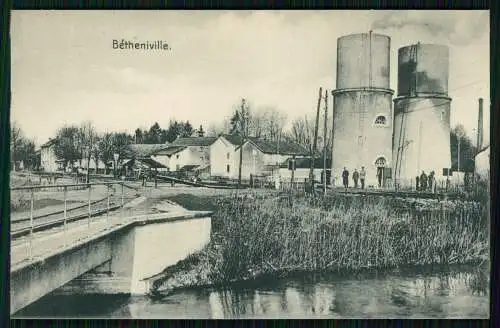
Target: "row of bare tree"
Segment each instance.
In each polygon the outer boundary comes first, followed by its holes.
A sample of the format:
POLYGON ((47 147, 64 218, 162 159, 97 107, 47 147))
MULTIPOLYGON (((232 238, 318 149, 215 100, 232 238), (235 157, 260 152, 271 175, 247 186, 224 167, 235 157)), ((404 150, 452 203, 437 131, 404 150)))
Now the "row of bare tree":
MULTIPOLYGON (((297 143, 309 149, 312 144, 314 137, 315 120, 313 111, 311 111, 311 116, 306 115, 296 118, 290 122, 288 117, 285 113, 274 108, 265 107, 254 110, 246 101, 245 109, 235 108, 232 116, 220 123, 210 125, 207 131, 207 136, 217 136, 221 134, 241 134, 240 127, 245 125, 245 130, 243 134, 247 136, 262 138, 272 141, 285 141, 297 143)), ((325 145, 329 150, 332 145, 333 135, 331 130, 333 122, 331 114, 327 123, 328 128, 326 141, 322 135, 318 137, 318 145, 317 149, 321 150, 325 145)), ((324 126, 324 119, 321 114, 320 121, 320 126, 324 126)))
MULTIPOLYGON (((94 160, 97 169, 100 162, 107 163, 113 160, 114 154, 118 154, 120 159, 123 158, 123 146, 134 143, 159 143, 170 142, 179 136, 199 135, 216 136, 223 134, 237 134, 267 139, 271 141, 285 141, 298 143, 307 149, 311 149, 314 137, 315 120, 313 115, 296 118, 290 122, 286 114, 274 108, 264 107, 255 109, 246 101, 244 106, 235 107, 232 116, 227 118, 218 124, 212 124, 205 133, 202 126, 196 132, 189 122, 179 122, 171 120, 168 128, 163 131, 156 122, 148 131, 136 130, 134 136, 124 132, 116 132, 98 133, 92 122, 88 121, 78 125, 66 125, 59 129, 55 138, 55 155, 73 167, 74 163, 82 164, 82 159, 89 161, 94 160)), ((14 121, 11 125, 11 157, 13 162, 23 161, 34 166, 38 165, 35 154, 35 143, 24 136, 18 124, 14 121)), ((476 150, 471 140, 465 134, 463 126, 457 125, 451 132, 450 138, 453 163, 459 157, 463 167, 468 169, 473 166, 473 157, 476 150), (457 147, 458 140, 461 144, 459 156, 457 147)), ((318 136, 316 150, 331 149, 333 138, 332 129, 333 117, 328 116, 326 140, 321 132, 318 136)), ((324 117, 320 115, 319 127, 324 127, 324 117)))

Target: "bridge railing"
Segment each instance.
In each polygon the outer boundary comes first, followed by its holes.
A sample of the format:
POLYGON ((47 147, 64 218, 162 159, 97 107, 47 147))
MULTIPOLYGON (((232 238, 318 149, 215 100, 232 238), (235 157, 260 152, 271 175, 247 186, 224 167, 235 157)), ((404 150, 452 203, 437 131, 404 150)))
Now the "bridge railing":
POLYGON ((117 211, 118 216, 123 219, 125 215, 124 210, 125 201, 136 197, 125 193, 130 188, 122 181, 119 182, 101 182, 76 184, 32 186, 15 187, 10 189, 11 193, 11 213, 10 217, 11 229, 11 241, 24 237, 28 237, 28 259, 33 259, 33 232, 41 231, 58 227, 63 229, 64 245, 67 245, 67 229, 69 223, 86 220, 89 232, 93 219, 97 216, 106 216, 104 220, 99 220, 106 230, 109 226, 109 220, 110 212, 117 211))

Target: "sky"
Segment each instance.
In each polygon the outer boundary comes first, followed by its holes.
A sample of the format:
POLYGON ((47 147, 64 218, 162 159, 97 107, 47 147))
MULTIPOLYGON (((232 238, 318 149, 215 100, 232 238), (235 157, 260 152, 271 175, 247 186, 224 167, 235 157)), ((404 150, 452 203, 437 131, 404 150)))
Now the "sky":
POLYGON ((397 90, 397 49, 417 42, 445 44, 450 47, 449 95, 452 99, 451 125, 463 124, 469 136, 474 137, 477 124, 478 98, 484 98, 485 141, 489 140, 489 53, 489 11, 366 11, 12 11, 11 22, 11 120, 18 123, 27 137, 34 139, 37 145, 44 144, 63 124, 77 124, 90 119, 99 131, 125 131, 132 133, 137 127, 148 128, 155 122, 166 128, 170 119, 188 120, 196 127, 221 122, 232 113, 243 97, 256 109, 271 107, 286 113, 290 123, 295 117, 315 115, 319 87, 335 89, 337 38, 347 34, 373 32, 391 36, 391 89, 397 90), (161 40, 172 48, 167 51, 113 49, 113 39, 142 42, 161 40))

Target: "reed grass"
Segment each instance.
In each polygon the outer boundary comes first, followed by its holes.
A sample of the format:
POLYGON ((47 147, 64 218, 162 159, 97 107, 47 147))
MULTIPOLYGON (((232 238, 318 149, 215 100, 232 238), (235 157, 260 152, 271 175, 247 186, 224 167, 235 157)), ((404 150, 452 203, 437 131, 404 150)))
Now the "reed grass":
POLYGON ((446 201, 391 198, 379 196, 337 195, 319 198, 312 198, 305 196, 290 195, 282 197, 268 197, 226 198, 218 201, 217 210, 212 219, 213 234, 210 244, 201 252, 187 259, 182 270, 155 283, 154 290, 165 286, 165 281, 170 279, 169 288, 185 285, 225 283, 249 279, 263 274, 299 271, 336 270, 358 270, 370 268, 384 269, 412 265, 447 264, 466 263, 488 258, 488 214, 483 203, 468 201, 446 201), (175 275, 177 280, 173 285, 171 279, 175 275))

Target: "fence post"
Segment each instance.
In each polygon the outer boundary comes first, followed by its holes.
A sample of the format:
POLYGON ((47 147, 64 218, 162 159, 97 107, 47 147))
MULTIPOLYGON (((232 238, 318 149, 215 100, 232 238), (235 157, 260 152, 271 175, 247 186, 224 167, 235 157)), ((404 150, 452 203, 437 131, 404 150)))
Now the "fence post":
POLYGON ((88 184, 88 228, 90 228, 91 218, 91 186, 92 185, 88 184))
POLYGON ((124 182, 122 182, 121 185, 121 217, 124 218, 124 182))
POLYGON ((29 248, 29 259, 31 260, 33 257, 32 246, 33 248, 33 239, 34 219, 33 220, 34 212, 34 188, 31 189, 30 204, 30 229, 29 248))
POLYGON ((67 186, 64 186, 64 244, 66 247, 67 243, 67 186))

